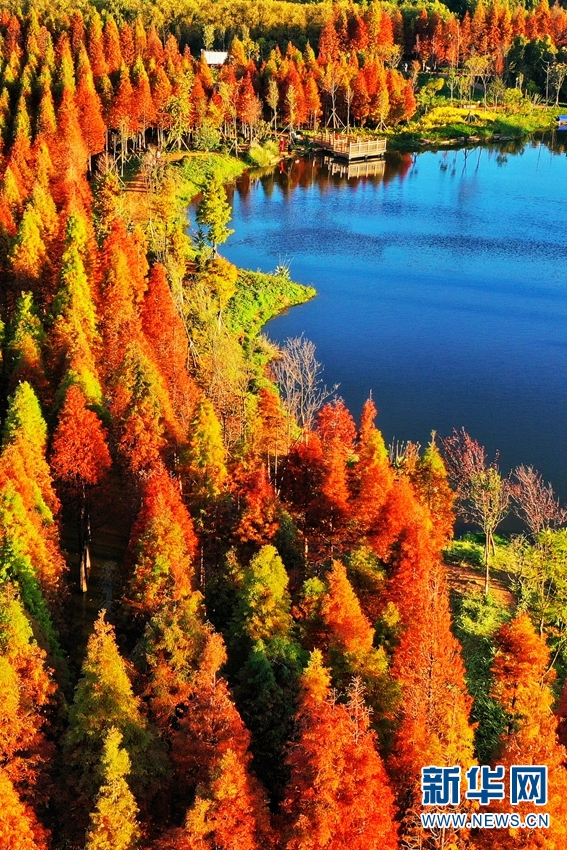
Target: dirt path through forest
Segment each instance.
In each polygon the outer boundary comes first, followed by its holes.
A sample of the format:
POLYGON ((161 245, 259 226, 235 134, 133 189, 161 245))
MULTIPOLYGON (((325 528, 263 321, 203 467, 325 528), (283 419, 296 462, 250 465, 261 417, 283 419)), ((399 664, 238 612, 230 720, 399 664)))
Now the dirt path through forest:
MULTIPOLYGON (((474 589, 484 591, 484 575, 479 571, 473 569, 463 561, 457 564, 445 564, 447 572, 447 578, 450 589, 461 595, 474 589)), ((490 580, 490 589, 498 603, 510 607, 515 604, 515 598, 509 588, 507 575, 501 570, 492 570, 490 580)))
POLYGON ((72 508, 64 511, 61 537, 64 553, 69 569, 68 583, 70 592, 69 607, 69 634, 65 644, 73 670, 77 674, 84 658, 88 639, 101 609, 105 608, 109 613, 109 621, 113 620, 113 608, 122 595, 121 578, 121 569, 129 539, 131 511, 128 504, 127 488, 117 474, 93 513, 92 520, 91 564, 87 593, 82 593, 79 588, 79 548, 76 513, 72 508))
MULTIPOLYGON (((150 214, 149 203, 150 195, 147 188, 146 179, 140 167, 135 173, 124 181, 122 197, 125 209, 134 224, 143 224, 148 221, 150 214)), ((212 152, 200 151, 180 151, 176 152, 164 152, 160 157, 162 162, 171 163, 190 157, 207 157, 216 154, 212 152)))

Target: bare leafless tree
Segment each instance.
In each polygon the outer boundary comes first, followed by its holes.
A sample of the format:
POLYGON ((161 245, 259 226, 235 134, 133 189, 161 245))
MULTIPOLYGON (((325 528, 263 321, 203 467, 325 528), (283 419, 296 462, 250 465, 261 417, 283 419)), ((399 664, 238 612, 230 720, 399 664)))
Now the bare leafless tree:
POLYGON ((307 429, 311 428, 316 414, 326 400, 335 393, 338 383, 330 391, 321 381, 322 366, 315 356, 315 344, 301 335, 286 340, 277 359, 272 363, 272 372, 280 390, 285 408, 301 427, 307 429))
POLYGON ((486 450, 462 428, 459 432, 455 428, 450 436, 442 440, 448 474, 456 491, 458 512, 466 520, 480 526, 485 537, 484 556, 485 580, 485 594, 489 589, 490 555, 495 553, 494 535, 497 527, 509 512, 511 495, 511 484, 509 478, 502 478, 498 469, 497 456, 489 465, 486 450))
POLYGON ((555 89, 556 95, 555 106, 558 107, 559 103, 560 93, 567 74, 567 63, 561 63, 555 62, 551 68, 550 77, 550 81, 555 89))
POLYGON ((550 483, 545 483, 540 473, 531 466, 520 465, 512 472, 512 495, 516 508, 518 516, 524 520, 531 534, 535 538, 541 532, 567 523, 567 510, 561 507, 550 483))

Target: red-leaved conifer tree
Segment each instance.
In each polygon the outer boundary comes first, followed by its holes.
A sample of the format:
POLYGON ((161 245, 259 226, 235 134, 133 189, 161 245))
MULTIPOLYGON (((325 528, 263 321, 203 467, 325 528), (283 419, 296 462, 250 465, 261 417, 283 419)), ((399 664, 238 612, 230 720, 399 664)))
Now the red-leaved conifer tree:
POLYGON ((320 652, 315 650, 302 677, 296 739, 291 743, 287 760, 291 774, 283 805, 287 823, 284 835, 286 850, 343 850, 346 846, 358 850, 395 850, 398 846, 393 796, 384 766, 376 748, 375 734, 370 730, 369 714, 365 706, 360 685, 355 683, 349 692, 349 701, 345 704, 338 703, 330 693, 330 675, 323 666, 320 652))
POLYGON ((70 495, 78 504, 78 521, 80 564, 80 572, 79 581, 81 590, 86 593, 90 567, 90 545, 91 541, 90 504, 89 492, 101 483, 108 473, 111 465, 111 459, 108 448, 106 430, 97 414, 88 407, 84 394, 78 386, 72 385, 66 390, 65 399, 58 416, 58 422, 53 439, 51 455, 51 466, 54 477, 69 491, 70 495))
MULTIPOLYGON (((492 695, 500 702, 508 718, 508 725, 501 739, 496 761, 507 769, 507 785, 511 765, 542 765, 548 768, 548 803, 539 810, 550 815, 549 829, 501 829, 490 835, 491 830, 482 830, 478 846, 501 850, 534 850, 563 847, 567 842, 567 824, 563 815, 567 791, 566 750, 557 738, 557 720, 552 709, 554 698, 550 687, 556 675, 549 663, 549 650, 544 639, 538 636, 528 614, 524 612, 502 627, 496 637, 498 647, 492 669, 494 680, 492 695)), ((519 813, 523 821, 528 812, 539 811, 532 801, 522 802, 511 808, 519 813)), ((510 811, 509 800, 491 803, 492 811, 510 811)))

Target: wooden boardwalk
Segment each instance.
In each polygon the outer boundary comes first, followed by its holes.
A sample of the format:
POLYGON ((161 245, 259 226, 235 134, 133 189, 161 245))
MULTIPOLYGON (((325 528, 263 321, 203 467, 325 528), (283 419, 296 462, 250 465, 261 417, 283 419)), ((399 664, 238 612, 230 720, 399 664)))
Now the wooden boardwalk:
POLYGON ((326 131, 313 137, 313 144, 330 153, 335 157, 347 159, 348 161, 355 160, 376 158, 382 156, 386 151, 387 140, 383 138, 353 139, 348 135, 335 133, 326 131))

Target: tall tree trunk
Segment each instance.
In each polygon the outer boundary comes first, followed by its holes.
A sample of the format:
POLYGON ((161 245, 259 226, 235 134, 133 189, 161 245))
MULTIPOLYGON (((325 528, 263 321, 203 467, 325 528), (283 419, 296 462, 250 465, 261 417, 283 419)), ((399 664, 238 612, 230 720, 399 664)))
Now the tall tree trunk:
POLYGON ((493 545, 491 532, 486 532, 485 535, 484 556, 485 576, 485 580, 484 591, 485 595, 488 595, 489 589, 489 578, 490 556, 490 552, 493 545))
POLYGON ((82 593, 86 593, 88 589, 88 581, 90 576, 91 564, 90 554, 91 532, 90 512, 88 506, 84 484, 82 488, 78 524, 78 537, 80 557, 79 574, 79 586, 82 593))

